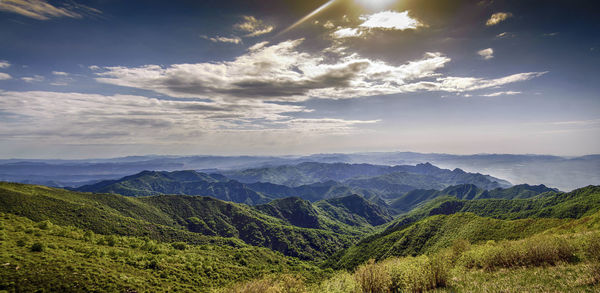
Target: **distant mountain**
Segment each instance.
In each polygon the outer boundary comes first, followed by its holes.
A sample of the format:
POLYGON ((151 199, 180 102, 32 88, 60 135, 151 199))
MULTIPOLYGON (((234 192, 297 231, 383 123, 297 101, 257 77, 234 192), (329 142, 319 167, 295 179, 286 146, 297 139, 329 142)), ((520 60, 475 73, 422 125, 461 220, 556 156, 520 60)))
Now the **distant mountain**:
POLYGON ((109 180, 79 187, 73 190, 86 192, 105 193, 114 193, 129 196, 146 196, 164 194, 178 194, 210 196, 223 200, 253 205, 267 203, 274 199, 288 197, 298 197, 313 202, 325 199, 358 194, 387 209, 386 200, 395 199, 412 190, 425 188, 442 189, 452 184, 469 183, 482 188, 492 188, 508 185, 510 183, 490 176, 474 173, 468 173, 458 169, 452 171, 438 168, 428 163, 414 166, 385 166, 362 164, 345 164, 303 163, 298 165, 246 170, 224 173, 245 181, 268 179, 278 182, 305 182, 318 181, 303 185, 290 186, 269 182, 242 183, 220 174, 209 174, 193 171, 145 171, 116 180, 109 180), (285 172, 275 177, 271 175, 279 171, 285 172), (319 175, 328 180, 320 182, 319 175), (346 180, 341 183, 333 179, 346 180), (384 174, 370 177, 370 175, 383 173, 384 174), (247 174, 255 174, 248 178, 247 174))
POLYGON ((293 187, 315 183, 329 181, 343 181, 354 177, 365 176, 376 176, 392 172, 389 166, 384 166, 365 164, 327 163, 306 162, 295 165, 288 165, 241 170, 242 171, 229 171, 221 173, 230 178, 245 183, 266 182, 293 187))
MULTIPOLYGON (((483 154, 469 155, 429 154, 409 152, 370 152, 372 153, 318 154, 306 156, 283 156, 279 157, 257 156, 137 156, 108 159, 62 160, 18 159, 0 160, 0 180, 74 187, 109 179, 115 179, 146 170, 161 170, 165 171, 184 170, 199 170, 205 172, 227 172, 232 170, 269 168, 284 165, 289 166, 306 162, 387 165, 413 165, 428 162, 442 168, 452 169, 459 168, 468 172, 478 172, 506 179, 513 183, 543 184, 556 187, 566 191, 600 182, 600 155, 590 155, 578 157, 565 157, 541 155, 483 154)), ((299 183, 290 182, 286 185, 300 185, 315 182, 309 180, 299 183)), ((275 173, 267 177, 277 178, 279 174, 275 173)), ((363 174, 367 176, 375 176, 383 174, 363 174)), ((283 183, 268 180, 262 182, 283 183)), ((254 174, 245 174, 250 179, 254 174)), ((337 181, 341 180, 330 178, 337 181)))
POLYGON ((265 203, 273 200, 248 188, 243 184, 234 180, 230 180, 219 174, 209 174, 192 171, 176 171, 172 172, 160 171, 144 171, 137 174, 129 176, 116 180, 103 181, 95 184, 82 186, 74 190, 85 192, 106 193, 112 193, 130 196, 146 196, 164 194, 183 194, 190 195, 211 196, 220 199, 239 203, 254 204, 265 203))
POLYGON ((313 202, 325 199, 350 195, 354 194, 358 194, 378 204, 387 205, 377 197, 381 194, 372 190, 352 187, 332 180, 314 183, 293 187, 265 182, 247 183, 246 186, 251 189, 264 195, 272 198, 291 197, 298 197, 313 202))
POLYGON ((430 189, 426 190, 422 189, 413 190, 397 198, 390 203, 390 207, 399 212, 406 212, 411 210, 418 205, 436 198, 446 196, 451 196, 458 199, 469 200, 492 198, 501 199, 522 199, 531 198, 543 194, 555 194, 559 192, 557 189, 551 188, 541 185, 534 186, 525 184, 518 185, 507 188, 498 188, 490 190, 480 188, 473 184, 462 184, 448 187, 442 190, 436 190, 430 189))
POLYGON ((297 165, 291 165, 223 172, 223 175, 244 183, 266 182, 293 187, 327 181, 338 181, 351 186, 378 190, 387 193, 401 193, 420 188, 443 188, 450 185, 470 183, 486 189, 512 186, 508 181, 476 173, 468 173, 458 169, 453 170, 441 169, 428 163, 412 166, 406 165, 390 166, 363 164, 354 164, 336 163, 332 164, 322 163, 302 163, 297 165))

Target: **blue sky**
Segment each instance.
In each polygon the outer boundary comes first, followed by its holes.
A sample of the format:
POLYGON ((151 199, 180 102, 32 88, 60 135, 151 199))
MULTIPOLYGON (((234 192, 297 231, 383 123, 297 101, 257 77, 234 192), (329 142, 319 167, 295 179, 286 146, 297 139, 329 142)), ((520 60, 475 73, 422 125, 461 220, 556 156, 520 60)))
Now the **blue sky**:
POLYGON ((233 1, 71 1, 5 0, 0 5, 0 158, 80 158, 151 154, 299 154, 326 152, 385 151, 390 150, 456 153, 535 153, 569 155, 597 154, 600 147, 600 86, 598 82, 600 63, 600 27, 593 1, 435 1, 431 0, 233 1))

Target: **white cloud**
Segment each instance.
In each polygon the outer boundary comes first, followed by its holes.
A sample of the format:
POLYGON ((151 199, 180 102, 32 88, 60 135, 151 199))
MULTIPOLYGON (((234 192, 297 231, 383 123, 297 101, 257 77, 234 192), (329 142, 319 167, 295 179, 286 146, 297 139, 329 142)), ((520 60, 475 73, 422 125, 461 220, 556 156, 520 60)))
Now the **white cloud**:
POLYGON ((361 31, 357 28, 341 28, 343 29, 339 29, 332 33, 332 36, 335 38, 339 38, 359 37, 364 33, 361 31))
POLYGON ((302 106, 267 103, 256 101, 246 101, 234 103, 214 102, 206 102, 191 100, 180 101, 166 100, 130 95, 115 95, 111 96, 92 94, 31 91, 29 92, 0 92, 0 110, 15 118, 0 125, 0 137, 43 139, 54 139, 63 142, 79 142, 83 138, 93 142, 107 141, 114 144, 114 138, 119 137, 135 143, 159 143, 167 139, 176 139, 180 141, 196 140, 198 136, 228 132, 253 131, 315 131, 325 134, 337 133, 341 134, 351 132, 356 125, 376 123, 377 121, 350 120, 323 118, 301 119, 290 117, 288 113, 312 111, 302 106))
POLYGON ((10 67, 11 64, 8 61, 0 60, 0 69, 2 69, 10 67))
POLYGON ((323 27, 327 29, 331 29, 335 28, 335 25, 329 20, 323 24, 323 27))
POLYGON ((486 26, 492 26, 496 25, 505 20, 513 16, 512 13, 503 12, 499 12, 491 15, 491 16, 486 22, 486 26))
POLYGON ((389 11, 382 11, 384 12, 373 13, 375 14, 361 16, 360 19, 364 21, 363 23, 358 26, 369 29, 381 29, 400 30, 415 29, 423 25, 421 22, 413 18, 408 15, 408 11, 401 12, 389 11))
POLYGON ((244 36, 247 37, 254 37, 269 33, 274 30, 274 26, 265 24, 262 20, 258 20, 253 16, 243 16, 243 21, 233 26, 235 29, 249 33, 244 36))
POLYGON ((58 71, 52 71, 52 74, 58 76, 68 76, 69 74, 70 73, 58 71))
POLYGON ((209 40, 213 42, 227 43, 240 44, 242 43, 242 39, 236 36, 230 37, 225 37, 217 36, 213 37, 201 36, 204 38, 209 40))
POLYGON ((12 76, 6 73, 0 73, 0 80, 7 80, 12 79, 12 76))
POLYGON ((102 69, 98 66, 96 65, 92 65, 88 67, 90 70, 95 71, 102 69))
POLYGON ((506 32, 502 32, 502 33, 496 35, 496 38, 511 38, 515 36, 515 34, 506 32))
POLYGON ((462 77, 444 76, 436 71, 450 62, 450 58, 440 53, 426 53, 423 58, 396 65, 382 61, 365 58, 355 53, 344 52, 338 56, 325 56, 326 53, 308 53, 297 50, 303 40, 299 39, 271 45, 267 42, 259 43, 249 48, 247 52, 231 61, 189 64, 176 64, 165 67, 154 65, 130 68, 121 66, 115 67, 105 67, 103 71, 96 73, 96 80, 100 82, 155 91, 172 97, 193 98, 203 98, 219 101, 281 101, 292 102, 303 101, 311 98, 340 99, 420 91, 437 91, 460 92, 493 87, 533 78, 545 72, 520 73, 495 79, 485 79, 473 77, 462 77))
POLYGON ((548 72, 530 72, 526 73, 520 73, 494 79, 488 79, 469 77, 442 77, 438 78, 433 82, 420 82, 412 85, 408 85, 412 91, 423 90, 437 91, 454 92, 465 92, 497 87, 512 83, 526 81, 538 77, 547 73, 548 72))
POLYGON ((494 57, 493 54, 494 52, 492 48, 486 48, 488 49, 483 49, 478 51, 477 54, 481 56, 483 59, 488 60, 493 58, 494 57))
POLYGON ((488 94, 482 95, 480 96, 488 97, 492 97, 508 95, 514 95, 521 94, 521 92, 517 91, 503 91, 499 92, 496 92, 488 94))
POLYGON ((85 14, 97 15, 102 13, 101 11, 84 5, 73 2, 65 4, 63 7, 57 7, 43 0, 4 0, 0 2, 0 10, 6 11, 22 15, 28 17, 40 20, 47 20, 51 18, 65 17, 74 18, 82 18, 85 14))
POLYGON ((22 77, 21 80, 22 80, 29 83, 37 82, 41 82, 44 81, 45 78, 43 76, 39 75, 35 75, 32 77, 22 77))

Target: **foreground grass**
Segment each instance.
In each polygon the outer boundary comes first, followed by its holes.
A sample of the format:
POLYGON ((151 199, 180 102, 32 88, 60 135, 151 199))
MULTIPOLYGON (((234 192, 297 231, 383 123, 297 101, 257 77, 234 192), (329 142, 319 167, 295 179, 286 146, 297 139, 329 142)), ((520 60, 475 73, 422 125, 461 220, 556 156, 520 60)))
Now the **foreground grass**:
POLYGON ((76 228, 59 226, 47 221, 37 223, 25 218, 7 214, 0 214, 0 291, 5 290, 11 292, 207 292, 212 289, 227 286, 232 283, 259 277, 266 273, 284 272, 302 275, 319 276, 320 270, 309 264, 267 249, 249 246, 236 247, 211 245, 189 245, 185 243, 159 243, 147 238, 127 237, 96 234, 76 228))
POLYGON ((371 260, 351 272, 339 271, 329 278, 317 284, 304 284, 302 279, 291 276, 276 280, 273 276, 239 284, 224 291, 244 293, 257 292, 336 292, 374 293, 379 292, 422 292, 426 291, 455 292, 600 292, 600 232, 593 233, 560 235, 538 235, 517 241, 493 241, 480 245, 471 245, 466 241, 456 241, 451 247, 434 254, 414 257, 389 258, 379 262, 371 260))

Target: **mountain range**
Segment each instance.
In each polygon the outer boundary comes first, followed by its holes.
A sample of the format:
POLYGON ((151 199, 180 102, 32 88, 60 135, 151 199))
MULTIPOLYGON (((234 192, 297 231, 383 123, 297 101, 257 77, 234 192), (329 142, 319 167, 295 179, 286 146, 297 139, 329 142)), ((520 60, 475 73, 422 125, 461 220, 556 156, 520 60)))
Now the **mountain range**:
POLYGON ((576 157, 564 157, 544 155, 482 154, 472 155, 428 154, 409 152, 378 152, 376 153, 320 154, 305 156, 138 156, 106 159, 64 160, 23 159, 10 159, 0 160, 0 180, 37 184, 59 187, 76 187, 97 182, 101 180, 116 179, 146 170, 162 170, 166 171, 187 170, 199 170, 209 173, 213 173, 287 165, 296 165, 304 162, 391 165, 413 165, 429 162, 442 168, 454 169, 459 168, 468 172, 479 172, 506 179, 514 184, 543 184, 556 187, 565 191, 600 182, 600 155, 591 155, 576 157))

